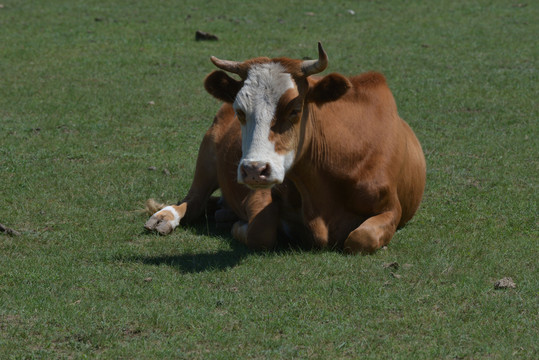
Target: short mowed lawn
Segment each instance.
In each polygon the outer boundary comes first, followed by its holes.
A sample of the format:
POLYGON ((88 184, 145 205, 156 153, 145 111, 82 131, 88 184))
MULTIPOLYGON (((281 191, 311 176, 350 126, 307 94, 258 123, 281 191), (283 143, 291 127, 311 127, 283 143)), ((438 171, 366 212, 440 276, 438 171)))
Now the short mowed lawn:
POLYGON ((530 1, 270 1, 193 1, 0 0, 0 223, 20 233, 19 237, 0 231, 0 359, 157 359, 539 359, 538 185, 539 173, 538 61, 539 3, 530 1), (421 209, 406 227, 397 232, 388 247, 370 256, 347 256, 339 252, 284 249, 267 253, 251 252, 209 221, 178 229, 166 238, 143 231, 145 199, 152 198, 173 204, 187 192, 193 175, 198 146, 220 103, 203 90, 203 78, 214 69, 209 55, 240 61, 256 56, 314 58, 320 40, 331 59, 328 71, 351 75, 374 69, 384 73, 397 101, 400 115, 412 126, 422 144, 427 160, 427 185, 421 209), (219 36, 217 41, 194 41, 197 29, 219 36), (515 287, 495 288, 495 281, 510 276, 515 287))

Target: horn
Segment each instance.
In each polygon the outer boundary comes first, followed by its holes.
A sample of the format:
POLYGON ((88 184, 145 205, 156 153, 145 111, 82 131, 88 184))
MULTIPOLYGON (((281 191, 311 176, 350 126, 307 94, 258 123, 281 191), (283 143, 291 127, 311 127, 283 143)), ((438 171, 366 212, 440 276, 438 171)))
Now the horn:
POLYGON ((328 65, 328 59, 327 55, 322 46, 320 42, 318 42, 318 46, 319 58, 318 60, 306 60, 302 62, 301 69, 305 77, 318 73, 322 72, 328 65))
POLYGON ((211 55, 210 59, 215 66, 219 68, 228 72, 240 75, 241 78, 245 78, 246 76, 244 67, 242 65, 243 63, 241 62, 225 60, 218 59, 217 57, 211 55))

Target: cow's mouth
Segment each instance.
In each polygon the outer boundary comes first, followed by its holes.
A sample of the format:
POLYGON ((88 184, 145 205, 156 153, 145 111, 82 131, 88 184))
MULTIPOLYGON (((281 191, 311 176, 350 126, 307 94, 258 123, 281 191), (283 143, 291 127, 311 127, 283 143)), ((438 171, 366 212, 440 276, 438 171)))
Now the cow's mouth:
POLYGON ((269 189, 275 185, 280 183, 279 181, 274 179, 272 180, 263 180, 261 179, 253 180, 244 179, 240 181, 237 181, 253 190, 269 189))

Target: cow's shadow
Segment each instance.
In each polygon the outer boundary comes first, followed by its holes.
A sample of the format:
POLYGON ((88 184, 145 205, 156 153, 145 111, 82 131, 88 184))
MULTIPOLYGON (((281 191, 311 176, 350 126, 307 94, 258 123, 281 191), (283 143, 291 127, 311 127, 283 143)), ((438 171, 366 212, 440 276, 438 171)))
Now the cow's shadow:
MULTIPOLYGON (((169 266, 183 273, 195 273, 214 270, 223 271, 237 266, 243 259, 252 254, 256 253, 233 239, 230 233, 230 229, 222 226, 218 226, 214 223, 194 223, 184 227, 188 231, 196 235, 214 236, 218 237, 229 244, 230 250, 221 250, 214 252, 187 253, 175 254, 167 254, 152 256, 131 256, 126 260, 144 264, 158 266, 164 265, 169 266)), ((150 234, 143 230, 140 235, 142 236, 150 234)), ((127 259, 122 258, 123 262, 127 259)), ((155 237, 160 235, 151 235, 155 237)))
MULTIPOLYGON (((223 241, 227 242, 230 248, 229 250, 220 250, 216 252, 203 252, 195 253, 191 252, 178 254, 169 254, 153 256, 131 256, 126 260, 156 266, 166 265, 171 267, 182 273, 195 273, 207 271, 223 271, 234 267, 240 264, 242 260, 250 256, 261 255, 259 251, 251 250, 232 237, 231 232, 233 222, 228 223, 216 222, 214 216, 210 216, 192 223, 180 226, 185 230, 193 234, 201 236, 212 236, 219 237, 223 241)), ((270 256, 280 254, 293 253, 305 251, 313 251, 312 244, 303 244, 287 236, 283 233, 279 231, 276 248, 270 251, 263 252, 264 256, 270 256)), ((139 236, 160 236, 156 234, 151 234, 143 229, 139 236)), ((125 256, 120 259, 125 262, 125 256)))
POLYGON ((153 265, 157 266, 166 265, 171 267, 183 273, 196 273, 211 270, 216 270, 223 271, 227 269, 232 268, 239 264, 245 256, 243 253, 232 250, 228 251, 223 250, 213 253, 192 253, 172 255, 166 255, 143 257, 135 257, 131 260, 148 265, 153 265))

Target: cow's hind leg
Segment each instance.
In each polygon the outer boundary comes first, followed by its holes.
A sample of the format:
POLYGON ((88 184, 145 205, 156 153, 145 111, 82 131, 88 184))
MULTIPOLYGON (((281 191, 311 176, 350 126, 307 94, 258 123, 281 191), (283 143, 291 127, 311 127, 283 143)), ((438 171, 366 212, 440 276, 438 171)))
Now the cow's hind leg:
POLYGON ((169 234, 179 225, 182 220, 189 221, 193 221, 200 217, 204 212, 207 202, 211 195, 218 187, 218 183, 216 169, 216 160, 215 147, 211 138, 210 129, 206 134, 199 149, 194 178, 189 191, 186 197, 176 205, 167 206, 162 209, 151 216, 144 226, 148 231, 156 231, 163 235, 169 234))
POLYGON ((348 253, 354 254, 358 253, 362 253, 366 254, 371 253, 388 244, 395 232, 399 221, 401 212, 400 208, 385 212, 369 218, 365 221, 357 228, 350 233, 344 243, 343 250, 348 253))

